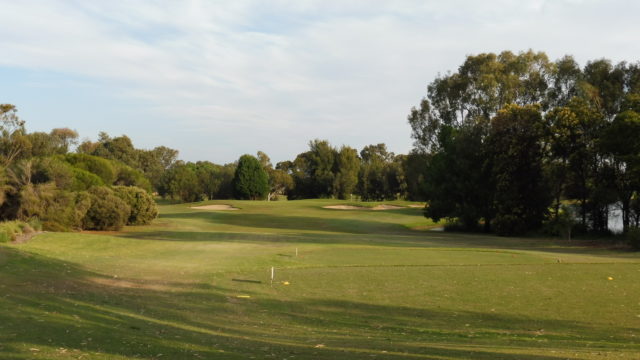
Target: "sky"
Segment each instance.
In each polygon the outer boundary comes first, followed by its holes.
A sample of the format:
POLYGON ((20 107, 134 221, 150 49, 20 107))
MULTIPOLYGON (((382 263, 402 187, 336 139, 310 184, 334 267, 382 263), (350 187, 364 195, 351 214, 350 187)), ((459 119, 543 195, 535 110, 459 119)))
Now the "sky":
POLYGON ((163 145, 180 150, 180 158, 188 161, 207 160, 219 163, 233 162, 242 154, 265 151, 274 162, 291 159, 307 149, 310 139, 328 139, 334 146, 347 145, 360 149, 369 144, 385 143, 394 153, 406 153, 413 147, 406 115, 426 94, 426 87, 438 74, 456 70, 467 55, 488 52, 536 50, 546 52, 553 61, 569 53, 581 63, 605 57, 611 60, 637 62, 640 55, 640 1, 551 0, 433 1, 320 0, 223 1, 97 0, 0 0, 0 103, 15 104, 29 131, 47 131, 60 126, 77 130, 83 138, 95 140, 101 130, 113 136, 128 135, 139 149, 163 145))

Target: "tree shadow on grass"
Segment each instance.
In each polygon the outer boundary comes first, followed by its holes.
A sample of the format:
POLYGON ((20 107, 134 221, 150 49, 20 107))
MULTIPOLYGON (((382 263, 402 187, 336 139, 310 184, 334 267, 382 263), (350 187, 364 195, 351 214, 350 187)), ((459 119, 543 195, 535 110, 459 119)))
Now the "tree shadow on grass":
MULTIPOLYGON (((439 232, 412 230, 402 224, 386 222, 382 219, 367 220, 335 217, 330 218, 320 217, 279 215, 214 212, 183 212, 179 213, 160 214, 161 219, 193 219, 202 220, 214 225, 235 226, 248 232, 199 231, 195 232, 169 231, 161 231, 126 233, 126 237, 164 240, 215 241, 247 241, 251 242, 276 241, 289 241, 315 243, 335 243, 372 244, 388 246, 445 247, 457 247, 526 250, 542 251, 559 255, 566 253, 592 255, 598 257, 612 257, 627 258, 632 256, 624 252, 605 251, 591 247, 587 243, 579 241, 568 242, 556 239, 524 237, 520 238, 502 237, 490 234, 450 232, 439 232), (261 232, 254 233, 247 229, 264 229, 279 231, 273 234, 261 232)), ((422 219, 421 214, 414 209, 389 210, 395 212, 405 211, 422 219)), ((328 211, 341 211, 324 209, 328 211)))
POLYGON ((625 343, 628 339, 621 335, 630 329, 612 328, 602 329, 579 323, 529 319, 490 314, 367 304, 362 302, 326 299, 288 299, 266 286, 251 293, 251 299, 239 299, 232 283, 221 285, 113 278, 89 271, 73 264, 0 246, 4 261, 0 266, 0 285, 3 290, 0 299, 0 359, 31 358, 34 352, 45 358, 100 358, 120 357, 154 359, 245 359, 250 358, 341 359, 397 359, 413 358, 426 359, 508 359, 552 360, 566 358, 549 354, 543 348, 550 343, 554 348, 569 349, 583 347, 585 341, 607 350, 625 343), (540 328, 546 329, 548 335, 535 335, 540 328), (535 340, 546 339, 537 350, 535 340))
POLYGON ((411 230, 400 224, 380 221, 333 217, 331 218, 303 216, 294 216, 275 214, 258 214, 215 212, 183 212, 179 213, 160 214, 160 218, 175 219, 195 219, 204 220, 214 224, 229 225, 250 228, 275 229, 288 230, 343 233, 348 234, 366 234, 370 233, 383 234, 412 234, 411 230))

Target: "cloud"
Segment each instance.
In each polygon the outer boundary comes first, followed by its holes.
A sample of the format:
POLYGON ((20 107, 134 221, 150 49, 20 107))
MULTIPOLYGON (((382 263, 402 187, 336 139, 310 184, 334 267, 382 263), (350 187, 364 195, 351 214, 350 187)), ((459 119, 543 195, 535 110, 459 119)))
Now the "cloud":
POLYGON ((344 143, 359 147, 370 143, 385 142, 396 152, 408 152, 411 141, 405 119, 409 109, 425 94, 426 85, 437 73, 455 69, 468 53, 535 48, 549 53, 552 58, 574 53, 580 61, 606 56, 618 60, 634 60, 635 37, 640 27, 634 17, 640 6, 633 2, 619 1, 517 1, 401 1, 397 2, 357 1, 223 1, 145 1, 66 2, 44 1, 0 1, 3 10, 0 14, 0 66, 61 73, 96 81, 107 91, 144 108, 143 115, 164 119, 156 134, 128 133, 133 138, 166 139, 188 158, 230 161, 244 152, 267 151, 276 160, 294 157, 313 138, 328 138, 337 145, 344 143))

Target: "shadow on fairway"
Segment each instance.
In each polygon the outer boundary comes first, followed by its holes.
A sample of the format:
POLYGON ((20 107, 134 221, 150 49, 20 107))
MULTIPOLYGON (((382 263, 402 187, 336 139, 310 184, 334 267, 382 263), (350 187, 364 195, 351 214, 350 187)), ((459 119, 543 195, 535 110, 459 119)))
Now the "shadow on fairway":
MULTIPOLYGON (((450 232, 440 232, 413 230, 401 224, 384 221, 384 216, 366 220, 350 218, 330 217, 293 216, 274 214, 258 214, 192 211, 175 213, 161 214, 159 218, 166 219, 188 220, 192 219, 202 221, 213 227, 214 231, 179 231, 179 229, 169 231, 161 230, 124 233, 122 237, 160 240, 183 241, 230 241, 243 242, 286 241, 305 243, 375 244, 379 246, 410 247, 455 247, 500 249, 533 250, 558 255, 566 253, 608 258, 628 258, 634 255, 625 252, 594 249, 591 242, 578 240, 569 242, 557 239, 524 237, 518 238, 502 237, 491 234, 450 232), (220 224, 220 232, 215 226, 220 224), (270 229, 273 233, 263 232, 270 229)), ((413 209, 388 210, 393 213, 404 212, 422 220, 422 213, 413 209)), ((339 214, 340 210, 321 209, 325 211, 339 214)), ((358 210, 353 212, 371 213, 372 211, 358 210)))
POLYGON ((582 323, 526 318, 474 312, 452 312, 445 309, 425 309, 367 304, 360 302, 326 299, 278 300, 261 293, 242 291, 251 299, 240 299, 231 285, 216 285, 113 278, 85 270, 73 264, 0 246, 3 262, 0 266, 0 285, 3 290, 0 300, 0 359, 31 358, 36 351, 43 358, 94 358, 124 357, 152 359, 220 359, 281 358, 293 356, 297 359, 369 359, 404 359, 408 357, 423 359, 506 359, 552 360, 566 357, 540 354, 547 353, 546 346, 568 350, 589 344, 600 351, 639 347, 628 336, 631 330, 617 327, 598 328, 582 323), (506 354, 491 348, 514 352, 506 354))
POLYGON ((372 221, 348 218, 325 217, 293 216, 274 214, 256 214, 216 212, 184 212, 178 213, 161 214, 159 218, 174 219, 198 219, 221 225, 229 225, 248 228, 276 229, 287 230, 321 232, 332 232, 354 234, 364 234, 368 233, 387 234, 405 234, 413 232, 402 225, 380 221, 372 221))

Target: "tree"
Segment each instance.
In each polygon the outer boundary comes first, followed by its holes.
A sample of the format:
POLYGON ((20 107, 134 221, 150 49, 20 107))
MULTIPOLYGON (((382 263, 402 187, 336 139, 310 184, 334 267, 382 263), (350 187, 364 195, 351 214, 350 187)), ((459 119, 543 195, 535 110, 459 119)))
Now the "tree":
POLYGON ((194 164, 193 168, 200 184, 200 188, 204 194, 208 199, 214 199, 219 191, 222 182, 221 171, 221 166, 212 163, 207 161, 199 161, 194 164))
POLYGON ((628 232, 631 224, 632 202, 634 195, 640 192, 640 115, 632 110, 627 110, 617 115, 613 121, 606 129, 603 134, 601 141, 601 145, 604 152, 611 155, 611 166, 615 173, 615 183, 617 199, 622 205, 623 232, 628 232))
POLYGON ((484 145, 484 126, 469 124, 459 128, 445 127, 440 132, 439 146, 440 150, 432 154, 425 159, 426 165, 422 187, 423 194, 428 204, 425 210, 425 216, 430 217, 437 221, 443 218, 457 219, 464 229, 475 229, 481 219, 484 219, 485 230, 489 231, 495 213, 493 201, 494 189, 491 174, 491 161, 487 146, 484 145))
POLYGON ((308 164, 311 177, 312 190, 316 197, 330 197, 333 193, 332 188, 335 175, 334 168, 336 155, 337 153, 335 148, 330 145, 328 141, 315 139, 315 140, 309 142, 308 164))
POLYGON ((406 190, 406 184, 400 158, 396 159, 395 153, 388 152, 385 144, 381 143, 376 145, 367 145, 360 151, 361 163, 358 183, 359 193, 364 201, 370 201, 392 200, 397 198, 399 194, 406 190))
POLYGON ((112 138, 105 132, 100 132, 99 137, 98 144, 90 154, 101 157, 120 161, 127 165, 135 168, 139 168, 139 153, 135 148, 131 140, 128 136, 124 135, 112 138))
POLYGON ((157 190, 160 185, 160 181, 164 172, 172 166, 177 161, 178 151, 164 146, 160 146, 150 150, 137 150, 138 154, 137 156, 140 169, 152 184, 153 188, 157 190))
POLYGON ((0 159, 5 167, 10 165, 23 151, 25 148, 31 146, 24 135, 25 131, 24 124, 26 123, 17 116, 17 109, 14 105, 8 104, 0 104, 0 159))
POLYGON ((334 195, 340 199, 345 199, 353 194, 358 184, 358 176, 360 165, 360 160, 357 153, 357 150, 347 146, 342 146, 338 152, 336 159, 336 166, 337 172, 334 179, 333 190, 334 195))
POLYGON ((63 154, 68 152, 71 145, 76 145, 78 137, 79 136, 77 132, 68 128, 56 128, 50 131, 50 136, 54 139, 57 146, 60 150, 59 151, 63 154))
POLYGON ((267 196, 269 189, 268 177, 257 158, 247 154, 240 157, 234 176, 233 183, 234 194, 237 199, 248 199, 253 200, 262 199, 267 196))
POLYGON ((537 228, 541 225, 550 204, 549 193, 543 171, 543 156, 544 126, 539 106, 533 105, 520 106, 516 105, 508 105, 491 120, 491 130, 487 141, 491 150, 492 166, 492 179, 495 184, 495 193, 494 198, 496 205, 495 228, 498 233, 504 235, 516 235, 537 228))
POLYGON ((223 165, 220 169, 221 183, 218 191, 215 197, 219 199, 229 199, 233 198, 233 181, 237 166, 235 162, 223 165))
POLYGON ((192 202, 200 200, 203 192, 200 186, 199 180, 195 172, 194 167, 179 161, 165 172, 162 178, 161 184, 158 190, 160 195, 180 199, 185 202, 192 202))
POLYGON ((292 175, 295 185, 288 193, 289 199, 315 198, 323 198, 330 197, 334 195, 333 187, 336 174, 336 164, 337 150, 327 142, 329 141, 316 139, 309 142, 309 151, 299 154, 292 163, 283 162, 278 164, 280 168, 286 167, 288 172, 292 175))
POLYGON ((270 201, 278 195, 284 195, 293 188, 294 184, 292 176, 287 171, 280 169, 274 169, 268 155, 262 151, 258 151, 257 158, 268 177, 269 189, 267 196, 267 200, 270 201))
POLYGON ((424 184, 428 175, 427 171, 429 162, 429 157, 426 153, 417 152, 415 149, 402 159, 402 165, 404 170, 407 187, 407 199, 413 201, 425 201, 426 199, 424 184))
POLYGON ((269 186, 268 199, 269 201, 278 195, 284 195, 293 188, 294 182, 292 176, 286 172, 282 170, 278 169, 268 169, 269 186))

